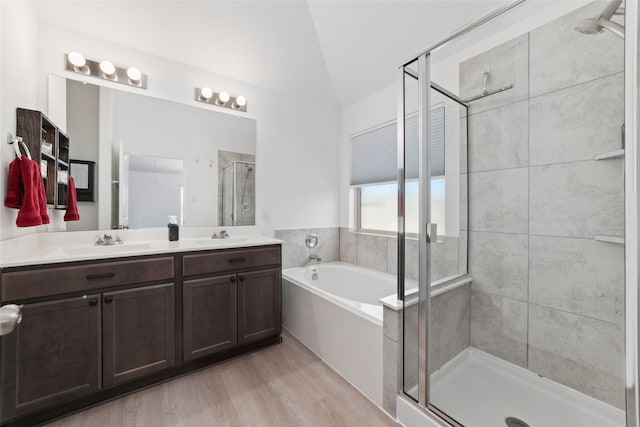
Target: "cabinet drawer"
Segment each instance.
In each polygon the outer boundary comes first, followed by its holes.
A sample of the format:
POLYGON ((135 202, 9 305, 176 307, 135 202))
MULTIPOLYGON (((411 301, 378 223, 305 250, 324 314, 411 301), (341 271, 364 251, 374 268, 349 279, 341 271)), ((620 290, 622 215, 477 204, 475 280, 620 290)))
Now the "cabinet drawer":
POLYGON ((233 250, 223 250, 199 254, 192 254, 183 256, 183 276, 189 276, 217 273, 240 270, 269 266, 273 266, 280 265, 281 259, 280 250, 280 246, 233 250))
POLYGON ((162 257, 158 258, 107 262, 73 266, 24 271, 11 272, 2 274, 2 298, 4 302, 8 301, 75 292, 89 291, 95 289, 145 282, 173 279, 174 273, 174 257, 162 257))

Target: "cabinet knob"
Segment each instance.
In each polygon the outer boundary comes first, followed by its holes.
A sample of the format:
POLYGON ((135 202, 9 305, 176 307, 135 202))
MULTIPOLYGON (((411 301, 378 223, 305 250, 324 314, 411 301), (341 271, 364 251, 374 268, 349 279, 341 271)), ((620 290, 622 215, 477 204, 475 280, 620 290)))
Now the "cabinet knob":
POLYGON ((92 306, 96 306, 98 302, 97 298, 93 298, 89 300, 89 305, 92 306))
POLYGON ((113 297, 112 296, 108 296, 104 298, 104 302, 107 303, 107 304, 112 302, 113 301, 113 297))
POLYGON ((236 282, 236 278, 237 277, 233 276, 230 278, 230 282, 234 283, 236 282))
POLYGON ((239 280, 242 282, 246 281, 245 280, 245 277, 243 276, 239 276, 239 280))

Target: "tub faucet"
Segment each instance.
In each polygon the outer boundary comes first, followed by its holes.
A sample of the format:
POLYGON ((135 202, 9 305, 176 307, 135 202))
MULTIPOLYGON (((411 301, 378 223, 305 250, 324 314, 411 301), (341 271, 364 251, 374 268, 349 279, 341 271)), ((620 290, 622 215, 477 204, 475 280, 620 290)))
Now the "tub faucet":
POLYGON ((314 260, 318 262, 321 262, 322 258, 319 255, 311 253, 309 256, 309 259, 313 261, 314 260))

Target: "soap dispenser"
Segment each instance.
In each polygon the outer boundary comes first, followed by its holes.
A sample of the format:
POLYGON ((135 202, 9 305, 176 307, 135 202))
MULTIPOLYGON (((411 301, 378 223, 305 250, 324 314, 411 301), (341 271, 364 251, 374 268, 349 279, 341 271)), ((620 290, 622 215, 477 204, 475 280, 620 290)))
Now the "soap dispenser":
POLYGON ((168 234, 169 241, 178 241, 179 239, 179 227, 177 221, 177 216, 171 215, 169 215, 168 234))

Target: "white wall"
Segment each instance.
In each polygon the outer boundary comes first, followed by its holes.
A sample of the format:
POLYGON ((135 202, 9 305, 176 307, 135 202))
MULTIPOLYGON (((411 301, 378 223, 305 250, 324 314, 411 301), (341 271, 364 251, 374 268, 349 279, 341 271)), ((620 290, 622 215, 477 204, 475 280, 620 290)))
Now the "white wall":
MULTIPOLYGON (((0 2, 0 41, 1 45, 0 78, 1 95, 0 100, 0 156, 1 168, 3 172, 0 184, 0 197, 2 204, 0 211, 0 238, 4 239, 33 232, 34 228, 17 228, 15 224, 17 210, 4 208, 4 200, 7 186, 8 168, 10 163, 15 157, 13 147, 6 144, 7 133, 15 134, 16 126, 16 107, 39 109, 42 105, 37 102, 36 89, 35 85, 37 72, 37 20, 34 5, 27 2, 0 2)), ((43 230, 47 227, 41 226, 38 230, 43 230)))
MULTIPOLYGON (((234 95, 242 94, 247 97, 249 113, 242 116, 255 118, 257 122, 257 222, 265 232, 279 228, 325 227, 338 225, 338 138, 339 114, 337 109, 312 104, 303 99, 296 99, 262 88, 130 48, 43 22, 36 22, 32 4, 2 2, 2 59, 3 105, 2 131, 15 131, 15 108, 20 106, 46 110, 48 74, 52 74, 135 92, 140 91, 123 85, 99 80, 64 71, 64 53, 78 50, 91 59, 109 59, 119 65, 135 65, 149 76, 148 90, 144 91, 146 95, 201 107, 193 98, 194 88, 206 85, 218 90, 223 89, 234 95)), ((2 221, 2 240, 17 235, 15 228, 5 209, 2 221)), ((4 172, 12 156, 2 143, 4 172)), ((234 114, 228 110, 212 106, 203 107, 234 114)))

